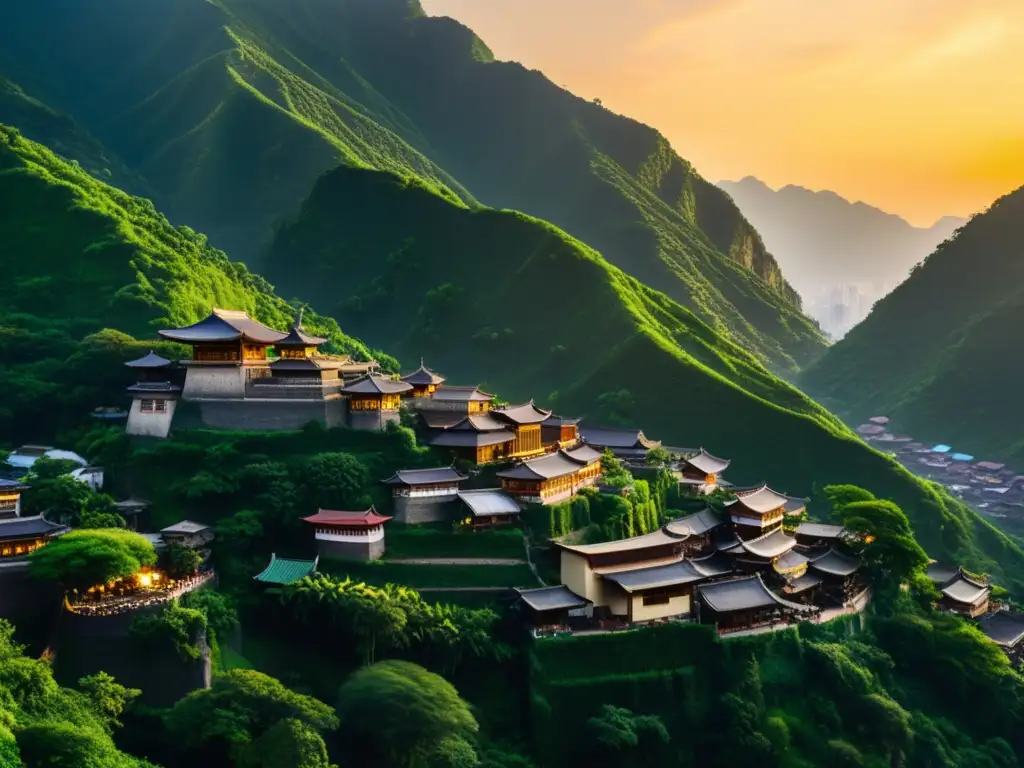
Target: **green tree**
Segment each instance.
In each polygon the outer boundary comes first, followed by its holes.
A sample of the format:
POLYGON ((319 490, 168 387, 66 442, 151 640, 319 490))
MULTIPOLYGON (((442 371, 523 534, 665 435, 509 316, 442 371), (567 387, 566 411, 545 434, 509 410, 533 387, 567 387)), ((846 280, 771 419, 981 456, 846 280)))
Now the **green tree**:
POLYGON ((661 446, 656 446, 648 451, 645 458, 645 463, 649 466, 663 466, 671 462, 672 458, 672 454, 665 448, 661 446))
POLYGON ((838 510, 844 528, 865 540, 864 559, 868 567, 891 583, 906 583, 929 562, 927 555, 915 539, 908 519, 901 509, 890 501, 880 500, 848 502, 838 510))
POLYGON ((827 486, 821 491, 831 505, 834 511, 838 512, 843 507, 850 503, 866 501, 873 501, 876 497, 869 491, 858 486, 845 484, 827 486))
POLYGON ((122 726, 118 719, 127 706, 141 694, 141 690, 128 688, 119 684, 112 675, 102 671, 92 675, 78 679, 78 688, 88 697, 97 713, 107 722, 110 728, 118 728, 122 726))
POLYGON ((34 578, 55 581, 69 589, 85 589, 94 585, 104 584, 135 575, 145 566, 152 566, 158 558, 152 545, 145 537, 133 532, 119 529, 101 529, 97 530, 74 530, 30 553, 30 572, 34 578))
POLYGON ((203 562, 203 555, 196 549, 177 543, 171 543, 163 553, 161 559, 171 575, 177 578, 195 574, 203 562))
POLYGON ((371 500, 367 492, 371 479, 368 469, 352 454, 340 452, 319 454, 308 462, 301 472, 301 481, 304 498, 307 499, 308 508, 323 508, 343 510, 355 510, 364 509, 370 506, 371 500))
POLYGON ((589 762, 596 765, 619 766, 635 766, 660 763, 668 758, 667 749, 670 739, 667 729, 659 717, 650 715, 637 715, 628 709, 605 704, 598 715, 588 719, 585 726, 588 739, 592 746, 592 753, 589 762))
POLYGON ((222 592, 204 588, 187 593, 181 598, 180 603, 184 607, 201 611, 206 617, 208 627, 218 639, 224 640, 230 637, 239 627, 239 620, 238 613, 233 600, 222 592))
POLYGON ((169 602, 158 614, 136 614, 130 627, 130 634, 133 640, 148 649, 173 648, 183 660, 198 660, 203 652, 200 643, 206 633, 207 625, 205 614, 201 611, 184 607, 177 600, 169 602))
POLYGON ((281 720, 244 748, 239 750, 239 757, 236 764, 241 768, 334 768, 330 762, 325 742, 316 730, 300 720, 293 718, 287 718, 281 720))
POLYGON ((439 676, 409 662, 390 659, 362 669, 352 675, 339 691, 338 712, 346 726, 346 730, 367 754, 378 752, 394 766, 412 766, 429 758, 447 738, 469 739, 477 733, 478 725, 469 708, 452 685, 439 676))
POLYGON ((17 731, 17 741, 23 761, 34 768, 120 768, 138 768, 148 764, 119 751, 107 735, 100 731, 81 728, 67 721, 49 720, 30 725, 17 731))
POLYGON ((450 736, 442 739, 438 745, 430 754, 427 761, 428 768, 477 768, 481 763, 474 746, 461 737, 450 736))

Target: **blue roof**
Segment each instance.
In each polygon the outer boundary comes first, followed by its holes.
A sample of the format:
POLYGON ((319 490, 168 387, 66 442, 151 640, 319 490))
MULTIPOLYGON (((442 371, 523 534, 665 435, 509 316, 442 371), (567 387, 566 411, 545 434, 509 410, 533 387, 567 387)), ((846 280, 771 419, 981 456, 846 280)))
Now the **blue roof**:
POLYGON ((952 450, 951 446, 943 444, 939 444, 931 448, 932 452, 941 453, 946 453, 952 450))
POLYGON ((953 453, 951 456, 952 459, 958 461, 970 461, 974 459, 974 456, 962 453, 953 453))

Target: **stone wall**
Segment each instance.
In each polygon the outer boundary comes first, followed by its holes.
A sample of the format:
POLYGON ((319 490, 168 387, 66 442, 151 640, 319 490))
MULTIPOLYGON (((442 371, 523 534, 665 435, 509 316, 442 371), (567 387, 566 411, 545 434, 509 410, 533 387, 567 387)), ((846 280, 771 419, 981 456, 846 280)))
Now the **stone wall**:
POLYGON ((243 400, 201 401, 188 403, 189 408, 184 409, 189 415, 176 420, 174 426, 180 428, 202 427, 216 429, 250 431, 296 430, 311 422, 318 422, 330 427, 344 426, 348 401, 340 398, 320 401, 274 400, 243 400))
POLYGON ((382 431, 390 421, 396 424, 400 424, 400 416, 398 412, 358 411, 350 411, 349 416, 349 426, 354 429, 368 431, 382 431))
POLYGON ((245 395, 246 368, 238 364, 212 365, 197 364, 189 366, 186 375, 183 395, 185 399, 220 398, 241 398, 245 395))
POLYGON ((171 426, 177 406, 177 399, 165 399, 166 411, 161 413, 154 412, 146 413, 141 412, 141 398, 135 397, 132 402, 127 422, 126 431, 129 435, 164 438, 169 434, 171 426))
POLYGON ((385 538, 376 541, 363 543, 333 541, 318 539, 316 543, 319 555, 328 558, 337 558, 375 560, 381 558, 385 552, 385 538))
POLYGON ((418 524, 434 522, 449 522, 453 520, 457 510, 457 495, 449 496, 425 497, 418 498, 405 496, 394 497, 394 518, 396 522, 411 524, 418 524))

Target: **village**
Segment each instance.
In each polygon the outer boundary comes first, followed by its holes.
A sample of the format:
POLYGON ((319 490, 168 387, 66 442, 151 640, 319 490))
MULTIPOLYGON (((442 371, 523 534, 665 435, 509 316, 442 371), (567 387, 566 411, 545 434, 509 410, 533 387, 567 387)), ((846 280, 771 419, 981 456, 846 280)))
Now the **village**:
MULTIPOLYGON (((586 543, 573 532, 550 539, 558 554, 558 583, 545 583, 532 565, 535 582, 516 585, 510 604, 535 637, 614 631, 673 621, 713 625, 720 636, 736 636, 855 614, 869 604, 871 593, 861 554, 871 537, 808 516, 808 499, 779 493, 767 483, 740 487, 724 479, 732 462, 702 449, 665 446, 636 429, 591 427, 532 402, 506 406, 476 386, 453 386, 422 362, 417 370, 397 378, 382 374, 377 363, 319 354, 325 340, 305 333, 299 316, 288 332, 270 329, 238 311, 217 310, 193 326, 159 332, 163 338, 191 346, 190 358, 175 362, 152 353, 126 364, 137 380, 127 389, 132 404, 123 414, 126 432, 139 438, 166 439, 174 430, 200 426, 237 430, 295 430, 315 419, 329 427, 381 431, 411 419, 418 439, 450 462, 435 467, 398 468, 378 481, 390 491, 390 509, 310 509, 302 519, 314 556, 305 559, 268 551, 265 569, 252 575, 254 589, 275 590, 318 572, 329 562, 335 574, 349 564, 386 558, 390 526, 460 525, 471 531, 519 528, 527 511, 603 494, 629 495, 630 485, 608 485, 609 466, 641 478, 655 467, 670 473, 682 509, 638 536, 586 543)), ((170 548, 195 552, 190 566, 173 573, 147 568, 128 583, 97 585, 65 595, 65 609, 83 616, 120 615, 169 601, 216 579, 209 562, 215 532, 209 524, 187 520, 147 533, 146 500, 128 497, 115 505, 130 529, 144 534, 158 551, 170 548)), ((22 476, 42 457, 64 459, 76 465, 72 477, 95 488, 103 487, 103 471, 75 454, 46 446, 25 446, 11 454, 0 487, 0 573, 26 570, 29 554, 70 531, 65 521, 21 515, 22 476)), ((1024 640, 1024 617, 991 600, 993 584, 957 565, 933 562, 927 571, 941 596, 937 607, 972 620, 1016 662, 1024 640)), ((954 454, 942 468, 964 463, 967 477, 983 471, 1000 482, 1002 467, 974 465, 954 454)), ((863 437, 886 443, 885 424, 877 420, 863 437)), ((942 445, 920 455, 943 454, 942 445)))

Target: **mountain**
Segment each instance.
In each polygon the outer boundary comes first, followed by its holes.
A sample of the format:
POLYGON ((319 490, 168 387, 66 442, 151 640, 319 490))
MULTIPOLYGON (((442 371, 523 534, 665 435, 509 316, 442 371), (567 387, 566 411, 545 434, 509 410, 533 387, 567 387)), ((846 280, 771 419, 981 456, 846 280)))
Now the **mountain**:
POLYGON ((1019 430, 1024 408, 1019 392, 1024 360, 1019 352, 1024 342, 1024 265, 1020 244, 1024 235, 1024 191, 1023 187, 995 202, 986 212, 975 217, 914 270, 908 280, 877 304, 869 317, 830 350, 802 379, 803 385, 854 420, 881 413, 891 417, 900 430, 927 440, 947 442, 966 452, 1024 461, 1024 441, 1019 430))
MULTIPOLYGON (((81 167, 61 159, 47 149, 20 136, 16 130, 0 125, 0 260, 6 291, 0 311, 0 376, 6 393, 0 406, 0 445, 51 438, 57 429, 77 422, 96 405, 121 402, 124 370, 118 363, 146 353, 131 336, 154 338, 156 329, 183 325, 202 319, 214 305, 246 310, 267 324, 285 328, 296 310, 274 294, 270 285, 209 245, 206 238, 186 228, 173 228, 148 200, 133 197, 89 176, 81 167), (97 402, 97 397, 113 395, 115 399, 97 402)), ((342 333, 334 321, 306 313, 305 324, 330 340, 332 348, 367 359, 373 352, 360 342, 342 333)))
POLYGON ((900 503, 910 514, 923 545, 936 557, 967 559, 1010 580, 1024 562, 1022 550, 939 487, 917 479, 893 461, 864 445, 823 407, 769 372, 757 358, 704 323, 696 314, 609 264, 597 252, 551 225, 520 213, 465 207, 438 195, 424 184, 375 171, 340 167, 321 179, 295 219, 280 230, 265 267, 284 295, 303 295, 354 335, 394 352, 410 368, 422 357, 457 384, 484 383, 512 402, 533 397, 565 414, 584 415, 589 423, 639 425, 669 445, 701 445, 735 460, 729 477, 739 483, 767 480, 788 493, 811 494, 828 483, 858 483, 900 503))
POLYGON ((929 228, 914 227, 902 218, 861 202, 853 203, 830 191, 814 191, 790 184, 775 191, 756 178, 747 177, 737 182, 723 181, 718 186, 727 191, 762 235, 767 248, 775 255, 785 273, 804 300, 805 308, 835 339, 841 337, 868 314, 872 304, 905 279, 911 269, 967 220, 945 215, 929 228))
POLYGON ((143 180, 155 202, 174 221, 207 233, 219 245, 257 268, 275 226, 296 212, 318 175, 340 164, 386 171, 421 180, 449 200, 520 210, 547 219, 599 250, 613 263, 693 310, 708 324, 744 345, 775 370, 791 373, 824 350, 824 340, 755 230, 726 195, 705 180, 652 129, 560 89, 541 74, 513 63, 500 63, 471 31, 448 18, 427 18, 415 0, 171 0, 143 6, 128 0, 93 0, 70 5, 59 0, 42 0, 13 7, 0 31, 0 69, 36 100, 76 121, 143 180))

